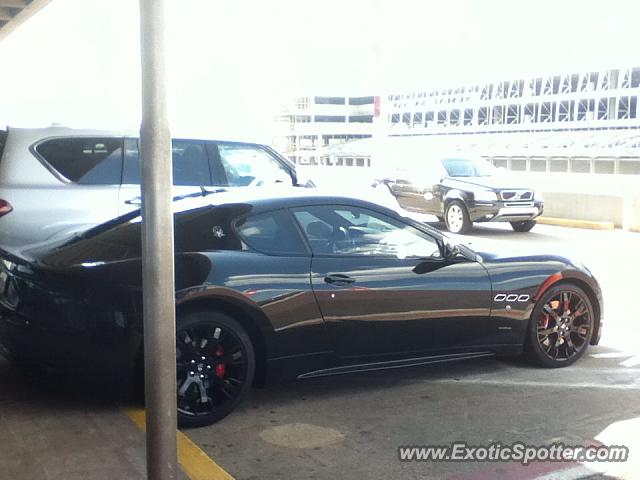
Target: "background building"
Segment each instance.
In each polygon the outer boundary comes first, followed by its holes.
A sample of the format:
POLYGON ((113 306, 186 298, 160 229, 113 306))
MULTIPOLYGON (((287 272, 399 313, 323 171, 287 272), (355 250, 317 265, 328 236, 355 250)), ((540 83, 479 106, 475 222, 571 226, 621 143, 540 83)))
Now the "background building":
POLYGON ((373 121, 379 106, 379 97, 369 96, 354 97, 336 96, 305 96, 296 98, 282 106, 281 112, 276 116, 276 134, 273 141, 275 147, 290 158, 294 163, 304 165, 347 166, 370 166, 370 155, 353 157, 349 160, 343 157, 338 158, 332 153, 332 149, 348 142, 372 137, 373 129, 373 121))
POLYGON ((474 152, 491 160, 497 165, 516 171, 640 174, 640 112, 638 98, 640 94, 640 66, 615 69, 510 79, 486 83, 389 95, 384 98, 381 107, 381 134, 388 137, 413 136, 431 137, 435 146, 474 152))

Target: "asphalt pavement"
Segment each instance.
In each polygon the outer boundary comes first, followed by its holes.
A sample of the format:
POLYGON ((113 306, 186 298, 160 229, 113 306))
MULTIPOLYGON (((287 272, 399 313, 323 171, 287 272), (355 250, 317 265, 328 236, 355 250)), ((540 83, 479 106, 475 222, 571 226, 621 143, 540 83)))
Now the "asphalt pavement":
POLYGON ((586 265, 599 278, 605 298, 605 328, 600 346, 589 349, 586 356, 570 368, 550 370, 535 367, 516 359, 489 359, 310 380, 254 391, 248 401, 220 424, 187 432, 194 441, 236 478, 253 479, 309 478, 314 479, 373 479, 392 478, 423 479, 509 479, 640 478, 640 353, 637 323, 640 319, 638 272, 640 268, 640 234, 620 231, 598 231, 538 225, 529 233, 514 233, 507 224, 480 225, 459 240, 479 246, 487 241, 493 248, 569 255, 586 265), (399 446, 447 445, 460 441, 470 445, 509 444, 517 442, 538 446, 560 442, 566 445, 617 444, 630 447, 630 460, 623 463, 536 463, 525 467, 517 463, 467 462, 399 462, 399 446))

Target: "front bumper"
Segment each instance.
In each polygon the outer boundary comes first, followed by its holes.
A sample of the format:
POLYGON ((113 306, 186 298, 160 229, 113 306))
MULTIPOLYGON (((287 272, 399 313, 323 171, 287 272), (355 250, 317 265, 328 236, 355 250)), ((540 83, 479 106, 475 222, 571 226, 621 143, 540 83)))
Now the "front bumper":
POLYGON ((542 214, 544 209, 543 201, 517 202, 494 201, 496 202, 476 202, 469 209, 469 213, 471 221, 476 222, 508 222, 533 220, 542 214))

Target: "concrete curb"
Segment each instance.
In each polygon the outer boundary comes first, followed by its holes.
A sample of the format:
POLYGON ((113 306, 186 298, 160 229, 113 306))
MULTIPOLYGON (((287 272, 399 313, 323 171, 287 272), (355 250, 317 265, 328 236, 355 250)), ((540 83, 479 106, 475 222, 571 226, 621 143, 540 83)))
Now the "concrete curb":
POLYGON ((537 222, 541 224, 579 228, 599 230, 612 230, 616 227, 613 222, 595 221, 581 220, 550 217, 538 217, 537 222))

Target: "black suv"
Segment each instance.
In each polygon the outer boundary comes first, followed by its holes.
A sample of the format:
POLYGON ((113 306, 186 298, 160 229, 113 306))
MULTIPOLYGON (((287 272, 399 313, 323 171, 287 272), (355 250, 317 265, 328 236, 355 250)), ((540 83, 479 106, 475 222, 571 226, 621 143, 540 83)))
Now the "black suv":
POLYGON ((399 171, 395 179, 387 178, 375 180, 374 186, 386 185, 397 200, 401 207, 409 211, 435 215, 440 221, 444 221, 449 232, 464 234, 471 229, 473 222, 509 222, 516 232, 528 232, 535 226, 537 217, 543 213, 543 200, 540 193, 517 184, 486 160, 451 157, 445 157, 425 166, 399 171))

